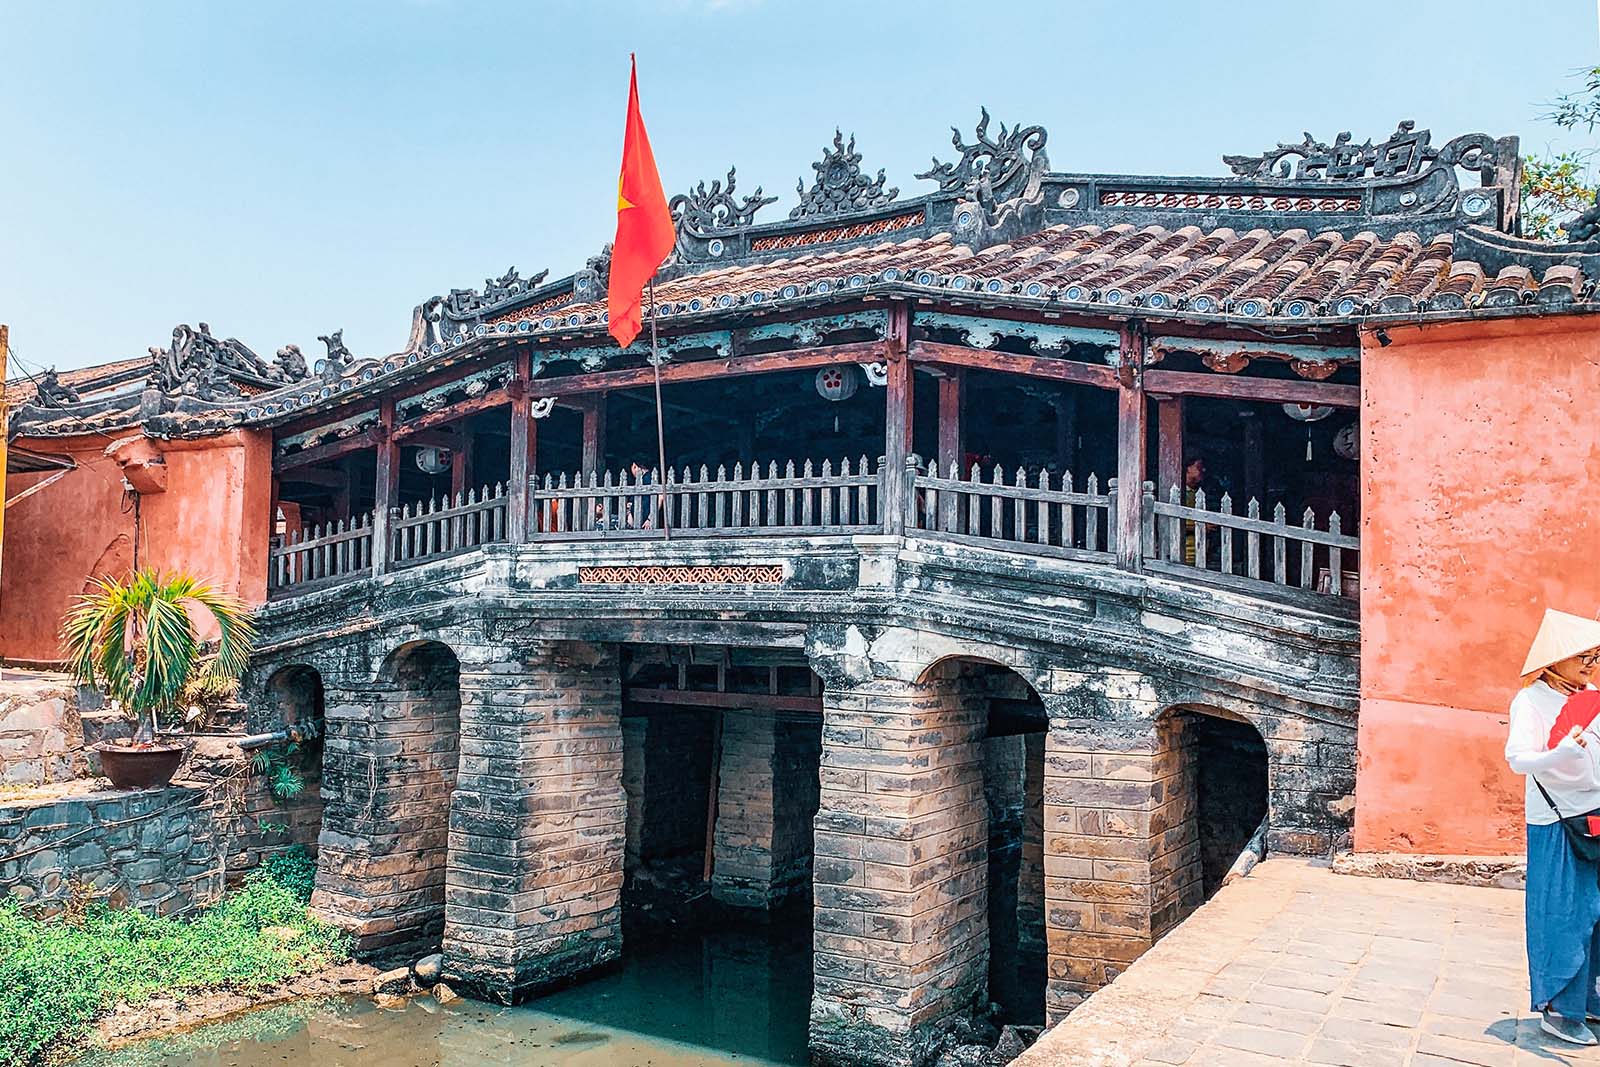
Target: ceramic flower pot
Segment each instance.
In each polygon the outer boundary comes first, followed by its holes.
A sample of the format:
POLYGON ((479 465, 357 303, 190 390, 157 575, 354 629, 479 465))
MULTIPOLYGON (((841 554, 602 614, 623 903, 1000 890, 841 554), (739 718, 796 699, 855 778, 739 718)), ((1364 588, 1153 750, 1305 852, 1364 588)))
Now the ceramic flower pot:
POLYGON ((169 783, 182 761, 185 747, 178 744, 160 744, 138 747, 112 742, 103 742, 93 747, 99 757, 103 772, 117 789, 141 789, 161 787, 169 783))

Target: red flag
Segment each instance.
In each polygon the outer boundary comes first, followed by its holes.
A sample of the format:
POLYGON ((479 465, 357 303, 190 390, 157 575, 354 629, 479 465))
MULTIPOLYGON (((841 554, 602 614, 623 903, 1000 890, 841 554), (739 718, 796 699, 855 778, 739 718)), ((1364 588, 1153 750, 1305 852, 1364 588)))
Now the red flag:
POLYGON ((675 245, 674 225, 639 108, 636 69, 631 55, 630 88, 623 153, 618 188, 618 217, 609 276, 608 299, 608 331, 624 348, 636 338, 642 326, 641 304, 644 287, 675 245))

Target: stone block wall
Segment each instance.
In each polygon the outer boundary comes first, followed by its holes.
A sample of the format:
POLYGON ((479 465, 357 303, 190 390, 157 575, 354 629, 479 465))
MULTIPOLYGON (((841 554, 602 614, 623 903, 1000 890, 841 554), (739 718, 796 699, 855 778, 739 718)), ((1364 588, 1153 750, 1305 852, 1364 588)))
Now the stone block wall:
POLYGON ((1193 816, 1193 749, 1179 719, 1169 717, 1158 723, 1148 720, 1119 729, 1054 725, 1047 739, 1044 792, 1046 921, 1049 961, 1046 1018, 1053 1023, 1118 974, 1202 901, 1199 843, 1193 816))
POLYGON ((811 823, 819 800, 817 772, 820 753, 819 724, 792 721, 771 711, 739 710, 724 714, 719 762, 712 893, 716 900, 734 907, 769 909, 809 883, 812 869, 811 823))
POLYGON ((404 951, 437 942, 443 924, 449 806, 457 775, 460 706, 459 667, 451 650, 431 642, 397 649, 374 681, 362 670, 324 677, 326 728, 322 790, 324 808, 314 909, 355 935, 359 952, 404 951))
POLYGON ((225 843, 217 832, 207 788, 193 785, 176 785, 161 789, 134 791, 59 790, 13 799, 0 808, 0 894, 32 902, 46 914, 58 912, 73 898, 103 900, 115 906, 132 906, 152 914, 178 915, 216 899, 223 891, 225 843))
POLYGON ((985 728, 981 702, 963 700, 956 680, 941 674, 922 684, 880 678, 825 691, 820 808, 816 818, 815 903, 815 992, 812 1003, 811 1036, 813 1056, 836 1064, 921 1064, 949 1025, 985 1000, 988 960, 986 869, 988 844, 981 741, 985 728))
POLYGON ((553 641, 522 649, 486 648, 463 666, 461 677, 461 768, 450 816, 450 854, 443 943, 447 970, 468 988, 496 1001, 513 1002, 619 957, 621 949, 621 900, 628 800, 623 787, 624 760, 619 669, 615 647, 553 641))

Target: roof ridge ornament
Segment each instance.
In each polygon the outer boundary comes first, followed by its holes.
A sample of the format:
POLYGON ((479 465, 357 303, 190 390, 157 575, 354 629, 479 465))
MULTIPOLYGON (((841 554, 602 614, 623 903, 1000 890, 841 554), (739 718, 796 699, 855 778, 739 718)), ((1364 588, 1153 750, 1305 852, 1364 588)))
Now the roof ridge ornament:
POLYGON ((35 383, 34 403, 40 406, 59 408, 71 404, 81 402, 81 396, 77 390, 70 385, 62 383, 59 379, 56 368, 52 366, 42 373, 40 377, 35 383))
POLYGON ((760 185, 740 202, 733 197, 736 189, 736 167, 730 166, 726 176, 726 188, 721 180, 712 180, 709 189, 703 180, 688 192, 676 195, 668 202, 669 210, 682 231, 698 234, 753 226, 754 216, 759 209, 777 201, 777 197, 764 197, 760 185))
POLYGON ((885 171, 880 168, 874 181, 861 174, 860 164, 862 157, 855 149, 855 140, 853 132, 846 146, 841 130, 837 128, 831 149, 825 147, 822 159, 811 164, 816 174, 810 189, 806 189, 803 177, 796 183, 801 202, 788 214, 790 219, 836 216, 866 211, 888 205, 898 194, 898 187, 885 188, 885 171))
POLYGON ((1280 143, 1276 148, 1256 156, 1226 155, 1221 158, 1237 176, 1305 181, 1341 181, 1414 176, 1436 163, 1474 170, 1491 169, 1499 162, 1496 139, 1483 134, 1469 134, 1453 139, 1441 149, 1430 146, 1431 130, 1417 130, 1414 119, 1399 122, 1393 135, 1375 145, 1370 139, 1354 145, 1350 131, 1339 132, 1332 144, 1321 142, 1305 131, 1301 144, 1280 143))
POLYGON ((986 107, 980 107, 980 120, 975 129, 975 144, 965 144, 960 129, 952 126, 952 144, 962 155, 956 163, 942 163, 934 156, 931 169, 914 177, 937 181, 941 192, 961 191, 969 198, 989 208, 1017 198, 1033 199, 1038 193, 1043 177, 1048 171, 1048 160, 1044 148, 1048 135, 1047 130, 1039 125, 1008 127, 1001 122, 998 137, 990 139, 988 129, 991 119, 986 107))
POLYGON ((958 192, 962 197, 952 213, 956 232, 980 247, 1019 235, 1021 231, 1039 221, 1035 216, 1044 203, 1043 183, 1050 167, 1044 147, 1049 134, 1041 125, 1007 127, 1002 121, 997 137, 989 136, 990 114, 982 106, 973 144, 966 143, 960 129, 952 126, 952 143, 962 155, 955 163, 942 163, 934 156, 931 168, 915 177, 937 181, 941 192, 958 192))
POLYGON ((212 334, 207 323, 201 321, 197 328, 184 324, 174 327, 171 348, 149 347, 152 363, 150 385, 169 397, 192 397, 207 401, 242 395, 234 381, 239 378, 257 385, 277 384, 294 380, 292 365, 286 367, 281 361, 270 365, 236 338, 219 339, 212 334))

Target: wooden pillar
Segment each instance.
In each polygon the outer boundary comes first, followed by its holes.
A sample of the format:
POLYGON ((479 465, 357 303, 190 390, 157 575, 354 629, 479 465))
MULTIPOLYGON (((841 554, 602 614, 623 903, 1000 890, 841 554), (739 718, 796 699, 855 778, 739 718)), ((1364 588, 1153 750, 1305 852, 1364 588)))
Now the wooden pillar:
POLYGON ((472 431, 464 421, 457 429, 459 445, 451 450, 451 494, 454 499, 473 487, 473 473, 472 454, 474 443, 472 431))
POLYGON ((530 354, 524 347, 517 355, 513 379, 508 390, 511 396, 510 410, 508 536, 513 543, 524 543, 537 526, 531 511, 532 495, 530 481, 536 467, 536 430, 530 411, 531 402, 528 393, 530 354))
POLYGON ((1136 572, 1142 571, 1143 561, 1142 529, 1143 487, 1146 476, 1147 405, 1143 382, 1143 367, 1146 337, 1142 324, 1132 320, 1122 330, 1119 355, 1118 477, 1117 514, 1113 517, 1117 534, 1117 565, 1123 569, 1136 572))
POLYGON ((351 465, 347 459, 339 459, 336 464, 343 477, 342 483, 334 488, 332 504, 332 509, 336 517, 343 519, 352 517, 354 496, 354 475, 351 465))
POLYGON ((1261 417, 1253 412, 1245 412, 1250 417, 1242 419, 1244 430, 1243 477, 1244 501, 1255 500, 1265 502, 1264 439, 1264 427, 1261 417))
POLYGON ((1185 460, 1184 447, 1184 399, 1180 396, 1160 398, 1157 402, 1158 459, 1157 466, 1156 496, 1158 500, 1167 500, 1171 489, 1175 486, 1183 489, 1185 460))
POLYGON ((582 397, 583 433, 581 471, 585 478, 591 473, 599 475, 606 462, 606 396, 603 392, 582 397))
POLYGON ((1073 473, 1076 478, 1092 472, 1081 472, 1077 470, 1077 428, 1076 424, 1078 400, 1076 391, 1069 389, 1054 399, 1055 429, 1056 442, 1055 451, 1060 471, 1073 473))
MULTIPOLYGON (((965 368, 949 368, 938 381, 938 451, 937 458, 939 474, 947 478, 966 477, 964 424, 965 368)), ((955 494, 945 493, 940 500, 940 526, 947 531, 953 531, 957 517, 958 498, 955 494)))
POLYGON ((905 488, 905 473, 912 446, 914 387, 911 365, 908 355, 910 309, 905 303, 894 303, 889 308, 884 350, 887 369, 885 451, 880 496, 885 533, 902 533, 905 528, 908 508, 912 505, 905 488))
POLYGON ((400 446, 393 436, 394 416, 394 401, 386 397, 380 403, 380 423, 375 432, 377 440, 375 499, 373 523, 372 561, 375 573, 384 573, 389 568, 391 512, 398 504, 400 446))

